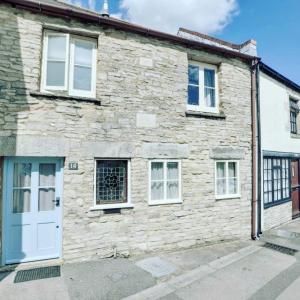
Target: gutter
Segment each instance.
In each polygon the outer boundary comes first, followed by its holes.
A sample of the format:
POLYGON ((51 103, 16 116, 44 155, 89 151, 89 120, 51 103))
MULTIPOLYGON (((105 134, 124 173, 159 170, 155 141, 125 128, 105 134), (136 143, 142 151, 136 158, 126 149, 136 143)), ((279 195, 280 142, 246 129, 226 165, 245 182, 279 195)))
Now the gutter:
POLYGON ((139 34, 168 41, 177 44, 198 49, 212 52, 235 58, 237 57, 250 63, 256 58, 252 56, 238 52, 199 42, 194 41, 174 35, 146 28, 138 25, 112 18, 104 17, 96 13, 77 9, 71 7, 65 8, 58 6, 27 0, 2 0, 2 2, 11 4, 17 8, 28 10, 32 12, 45 14, 51 16, 67 19, 75 18, 85 22, 95 23, 101 25, 106 25, 114 28, 139 34))
POLYGON ((258 161, 259 163, 259 154, 257 151, 257 144, 261 144, 257 141, 259 140, 258 125, 258 105, 257 101, 259 92, 257 83, 259 63, 259 59, 255 59, 252 61, 251 78, 251 104, 252 126, 252 190, 251 213, 251 238, 255 241, 258 237, 257 222, 258 192, 257 188, 258 188, 258 175, 260 171, 258 161))
POLYGON ((258 218, 257 223, 257 236, 259 237, 262 232, 262 161, 261 140, 261 125, 260 104, 260 63, 257 63, 256 68, 256 87, 257 93, 256 93, 257 125, 257 156, 258 154, 257 161, 258 168, 257 179, 257 202, 258 206, 257 211, 258 216, 256 217, 258 218))

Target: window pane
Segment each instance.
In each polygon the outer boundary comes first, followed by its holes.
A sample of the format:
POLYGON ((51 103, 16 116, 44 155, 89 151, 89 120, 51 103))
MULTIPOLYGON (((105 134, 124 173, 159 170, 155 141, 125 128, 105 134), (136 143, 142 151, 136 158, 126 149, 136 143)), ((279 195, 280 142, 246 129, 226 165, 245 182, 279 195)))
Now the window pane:
POLYGON ((96 180, 96 204, 123 203, 127 203, 127 161, 117 161, 97 161, 96 180))
POLYGON ((228 165, 228 169, 229 177, 237 177, 236 163, 234 162, 229 162, 228 165))
POLYGON ((39 207, 39 211, 51 211, 55 209, 55 189, 53 188, 40 188, 39 191, 39 201, 38 205, 39 207))
POLYGON ((66 57, 66 42, 67 40, 65 36, 57 36, 49 35, 48 38, 48 59, 52 60, 56 60, 61 61, 59 60, 65 61, 66 57))
POLYGON ((168 182, 167 183, 167 199, 178 199, 179 197, 179 185, 178 181, 170 181, 168 182))
POLYGON ((15 163, 14 166, 13 187, 30 187, 31 185, 31 164, 29 163, 15 163))
POLYGON ((162 180, 164 179, 163 170, 163 163, 161 162, 152 162, 151 165, 151 180, 162 180))
POLYGON ((226 179, 217 179, 217 195, 225 195, 226 193, 226 179))
POLYGON ((205 88, 205 102, 207 107, 214 107, 216 106, 215 99, 215 90, 210 88, 205 88))
POLYGON ((188 88, 188 104, 191 105, 199 105, 199 87, 197 86, 193 86, 189 85, 188 88))
POLYGON ((74 66, 74 89, 78 90, 91 91, 91 77, 92 69, 89 67, 74 66))
POLYGON ((48 187, 54 187, 55 185, 55 177, 56 165, 54 164, 40 164, 39 167, 39 186, 48 187))
POLYGON ((170 180, 178 180, 179 176, 178 175, 178 162, 168 162, 167 165, 167 179, 170 180))
POLYGON ((65 84, 65 63, 63 62, 48 61, 47 64, 47 70, 46 85, 49 86, 54 86, 63 87, 65 84))
POLYGON ((215 88, 215 71, 213 70, 205 69, 204 71, 204 75, 205 87, 215 88))
POLYGON ((229 194, 237 194, 237 179, 233 178, 229 178, 229 188, 228 186, 229 192, 228 190, 229 194))
POLYGON ((226 177, 225 170, 225 162, 217 162, 217 178, 224 178, 226 177))
POLYGON ((198 85, 199 85, 199 67, 191 65, 190 64, 188 68, 189 84, 198 85))
POLYGON ((13 213, 19 213, 30 212, 30 206, 31 190, 29 189, 17 189, 13 190, 13 213))
POLYGON ((164 182, 162 181, 158 181, 156 182, 152 182, 151 185, 151 200, 163 200, 164 198, 164 182))
POLYGON ((90 67, 92 66, 93 46, 92 44, 87 42, 81 41, 76 41, 75 44, 75 56, 74 61, 75 59, 75 65, 87 66, 90 67))

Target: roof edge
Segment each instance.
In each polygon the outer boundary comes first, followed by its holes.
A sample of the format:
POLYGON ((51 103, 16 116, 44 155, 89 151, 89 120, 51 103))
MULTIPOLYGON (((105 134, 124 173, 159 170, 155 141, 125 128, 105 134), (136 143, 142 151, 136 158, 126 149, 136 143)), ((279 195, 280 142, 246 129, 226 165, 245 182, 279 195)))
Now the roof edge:
POLYGON ((226 41, 218 38, 201 33, 196 31, 192 31, 192 30, 186 28, 180 27, 178 31, 179 32, 181 31, 189 34, 197 36, 201 38, 206 39, 211 41, 236 50, 240 50, 247 45, 254 42, 256 43, 257 42, 252 39, 250 39, 240 44, 237 44, 226 41))
POLYGON ((259 63, 260 69, 261 71, 266 74, 273 78, 282 83, 293 90, 299 93, 300 93, 300 85, 289 79, 275 70, 269 66, 262 62, 259 63))
POLYGON ((226 56, 237 58, 250 62, 251 62, 260 58, 253 56, 211 45, 208 45, 204 43, 194 41, 174 35, 154 30, 138 25, 113 18, 102 17, 101 15, 87 11, 78 11, 78 9, 73 9, 70 5, 70 8, 65 8, 59 7, 49 4, 27 0, 2 0, 2 3, 6 3, 14 5, 18 8, 26 9, 35 12, 63 18, 76 18, 85 21, 113 27, 121 30, 128 31, 138 34, 169 41, 170 42, 183 45, 188 47, 192 47, 200 50, 209 51, 226 56))

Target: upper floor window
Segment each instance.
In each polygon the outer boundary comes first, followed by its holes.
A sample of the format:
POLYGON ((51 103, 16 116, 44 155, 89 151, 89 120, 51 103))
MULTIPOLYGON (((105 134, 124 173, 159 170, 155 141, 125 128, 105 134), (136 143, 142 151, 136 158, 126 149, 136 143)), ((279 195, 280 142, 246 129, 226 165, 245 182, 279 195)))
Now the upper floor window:
POLYGON ((291 133, 296 134, 297 134, 297 118, 299 111, 299 107, 297 101, 291 99, 290 102, 290 123, 291 133))
POLYGON ((218 112, 218 88, 217 71, 217 67, 212 65, 202 64, 194 62, 189 63, 188 74, 189 78, 188 89, 188 100, 187 106, 188 110, 193 110, 207 112, 218 112))
POLYGON ((43 63, 42 70, 42 77, 41 86, 43 91, 64 91, 72 96, 92 97, 96 97, 96 55, 97 43, 95 39, 73 36, 69 34, 51 31, 45 31, 44 38, 43 63))

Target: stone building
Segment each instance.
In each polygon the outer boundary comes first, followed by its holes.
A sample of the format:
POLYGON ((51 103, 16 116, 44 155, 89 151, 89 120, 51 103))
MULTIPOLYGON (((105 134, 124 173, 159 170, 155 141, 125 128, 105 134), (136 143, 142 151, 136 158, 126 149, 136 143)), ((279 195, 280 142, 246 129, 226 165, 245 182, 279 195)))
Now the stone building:
POLYGON ((0 229, 1 257, 2 264, 57 258, 68 262, 95 259, 115 255, 134 255, 142 252, 179 249, 226 240, 250 237, 251 224, 252 176, 251 72, 254 56, 244 53, 243 46, 235 51, 183 37, 162 33, 51 0, 5 0, 0 2, 0 130, 1 184, 0 217, 2 221, 0 229))

